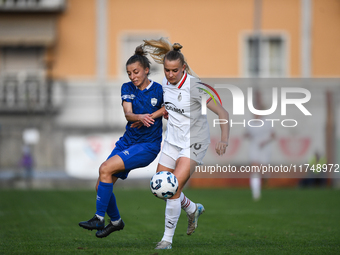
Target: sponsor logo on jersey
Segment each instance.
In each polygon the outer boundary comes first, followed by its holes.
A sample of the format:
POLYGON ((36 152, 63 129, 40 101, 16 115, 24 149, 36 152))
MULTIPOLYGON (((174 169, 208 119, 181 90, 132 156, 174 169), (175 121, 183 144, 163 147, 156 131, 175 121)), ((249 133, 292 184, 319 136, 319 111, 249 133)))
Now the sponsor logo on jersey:
POLYGON ((125 151, 123 151, 124 156, 125 155, 129 155, 129 153, 126 149, 125 151))
POLYGON ((133 94, 129 95, 123 95, 121 96, 122 100, 124 100, 128 99, 133 100, 135 97, 135 95, 133 94))
POLYGON ((180 109, 176 107, 173 103, 169 102, 165 102, 164 105, 165 103, 165 108, 166 110, 170 110, 175 112, 183 114, 184 113, 184 109, 180 109))
POLYGON ((157 104, 157 98, 151 98, 151 105, 154 106, 157 104))

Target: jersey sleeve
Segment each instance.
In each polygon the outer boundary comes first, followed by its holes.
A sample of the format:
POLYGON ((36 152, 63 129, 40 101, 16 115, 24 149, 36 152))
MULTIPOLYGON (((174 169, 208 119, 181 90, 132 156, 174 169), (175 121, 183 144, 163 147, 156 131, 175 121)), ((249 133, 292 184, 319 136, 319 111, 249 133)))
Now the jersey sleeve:
POLYGON ((207 104, 211 99, 211 98, 206 91, 208 91, 207 90, 204 85, 200 83, 201 81, 197 78, 191 78, 190 84, 191 82, 191 87, 190 96, 191 100, 201 103, 202 102, 202 98, 204 98, 207 104))
POLYGON ((133 96, 130 86, 129 87, 128 83, 124 83, 121 88, 121 95, 122 103, 124 102, 122 101, 131 102, 132 102, 133 98, 133 96))

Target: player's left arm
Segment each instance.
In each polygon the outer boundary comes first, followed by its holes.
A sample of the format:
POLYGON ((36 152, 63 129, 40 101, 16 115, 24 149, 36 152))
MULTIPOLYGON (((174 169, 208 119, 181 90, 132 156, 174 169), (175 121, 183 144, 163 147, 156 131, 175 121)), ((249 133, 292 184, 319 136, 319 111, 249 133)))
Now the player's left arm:
POLYGON ((230 131, 229 118, 229 114, 222 106, 222 105, 217 102, 216 103, 212 100, 210 100, 207 105, 207 107, 217 115, 219 119, 223 119, 228 121, 228 123, 226 124, 222 124, 220 125, 221 131, 221 140, 216 144, 215 148, 218 155, 222 155, 226 152, 226 148, 228 145, 229 135, 230 131))

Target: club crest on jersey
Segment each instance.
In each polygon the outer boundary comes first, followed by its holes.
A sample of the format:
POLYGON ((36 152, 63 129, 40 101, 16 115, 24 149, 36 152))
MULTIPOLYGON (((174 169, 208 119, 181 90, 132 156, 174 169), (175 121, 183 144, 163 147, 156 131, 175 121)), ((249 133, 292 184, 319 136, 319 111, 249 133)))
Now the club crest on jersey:
POLYGON ((151 102, 152 106, 155 106, 157 103, 157 98, 151 98, 151 102))
POLYGON ((182 99, 182 97, 181 92, 178 96, 178 101, 181 101, 182 99))

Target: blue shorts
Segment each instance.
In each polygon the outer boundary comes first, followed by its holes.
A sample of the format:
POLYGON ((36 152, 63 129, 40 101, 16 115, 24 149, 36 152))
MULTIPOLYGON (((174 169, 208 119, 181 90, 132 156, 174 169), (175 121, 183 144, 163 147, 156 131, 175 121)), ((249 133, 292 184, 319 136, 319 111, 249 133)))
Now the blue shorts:
POLYGON ((117 155, 124 161, 125 170, 121 172, 113 175, 122 179, 126 179, 130 171, 134 169, 147 166, 154 161, 158 154, 160 150, 160 143, 143 143, 135 144, 130 146, 126 146, 120 141, 118 141, 115 147, 107 159, 117 155))

